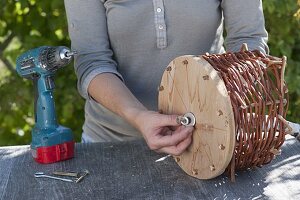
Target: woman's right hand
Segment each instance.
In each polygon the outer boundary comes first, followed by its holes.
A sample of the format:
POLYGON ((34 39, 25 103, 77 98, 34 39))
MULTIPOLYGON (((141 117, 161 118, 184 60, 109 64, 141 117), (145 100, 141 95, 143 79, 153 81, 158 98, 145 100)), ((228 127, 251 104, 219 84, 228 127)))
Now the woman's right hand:
POLYGON ((192 141, 192 133, 194 129, 193 127, 186 127, 178 124, 176 120, 177 115, 167 115, 152 111, 144 110, 137 115, 135 122, 136 126, 143 135, 150 149, 154 150, 158 152, 161 152, 173 155, 178 155, 182 154, 191 143, 192 141))
POLYGON ((187 127, 177 124, 176 119, 177 115, 167 115, 152 111, 147 110, 135 97, 118 77, 113 74, 108 73, 104 73, 96 76, 91 82, 88 89, 90 95, 97 101, 113 112, 117 114, 126 120, 140 131, 145 139, 150 149, 160 152, 162 152, 173 155, 179 155, 184 152, 187 147, 191 144, 193 127, 187 127))

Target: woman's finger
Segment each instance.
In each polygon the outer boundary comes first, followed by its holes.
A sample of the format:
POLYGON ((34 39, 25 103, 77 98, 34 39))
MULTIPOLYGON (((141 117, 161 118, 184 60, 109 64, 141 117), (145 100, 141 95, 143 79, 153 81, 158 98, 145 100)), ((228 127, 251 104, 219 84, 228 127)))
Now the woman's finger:
POLYGON ((192 137, 188 137, 182 141, 178 144, 174 146, 172 146, 164 147, 158 150, 159 152, 163 152, 168 154, 177 156, 182 154, 191 143, 192 141, 192 137))
POLYGON ((194 129, 193 127, 188 127, 180 126, 174 131, 169 130, 167 135, 159 135, 159 138, 157 138, 156 145, 158 148, 158 149, 169 146, 175 146, 187 138, 190 137, 194 129))
POLYGON ((181 125, 177 123, 177 119, 178 115, 171 115, 159 114, 158 121, 158 126, 178 126, 181 125))

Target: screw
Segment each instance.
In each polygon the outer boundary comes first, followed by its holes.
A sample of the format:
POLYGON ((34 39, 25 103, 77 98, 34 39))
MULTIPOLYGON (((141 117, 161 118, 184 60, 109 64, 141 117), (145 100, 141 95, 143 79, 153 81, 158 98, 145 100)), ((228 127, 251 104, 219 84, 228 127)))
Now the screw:
POLYGON ((226 147, 222 144, 220 144, 219 147, 220 150, 224 150, 225 148, 226 147))
POLYGON ((37 172, 33 175, 37 178, 48 178, 52 179, 59 180, 67 182, 74 182, 73 180, 64 178, 61 178, 53 176, 46 175, 44 172, 37 172))
POLYGON ((198 175, 198 169, 193 169, 192 172, 193 175, 198 175))
POLYGON ((158 91, 163 91, 164 89, 164 87, 163 86, 159 86, 158 89, 158 91))
POLYGON ((203 76, 203 80, 209 80, 209 76, 208 75, 204 75, 206 76, 203 76))
POLYGON ((213 165, 211 165, 210 168, 211 171, 215 171, 215 166, 213 165))
POLYGON ((189 63, 187 62, 189 61, 185 60, 184 59, 183 64, 187 65, 189 63))
POLYGON ((182 125, 186 126, 190 123, 190 119, 187 117, 182 116, 178 116, 176 119, 177 123, 182 125))
POLYGON ((172 69, 171 65, 170 67, 169 65, 166 69, 166 71, 171 71, 172 69))
POLYGON ((83 174, 77 179, 76 180, 75 182, 78 183, 86 176, 90 173, 89 172, 88 170, 84 170, 83 174))
POLYGON ((75 172, 67 172, 59 171, 55 171, 51 174, 56 175, 63 176, 78 177, 79 175, 79 173, 75 172))
POLYGON ((175 157, 175 160, 177 163, 180 162, 180 158, 179 157, 175 157))
POLYGON ((195 116, 191 113, 189 112, 182 116, 177 116, 176 120, 177 124, 187 126, 194 126, 195 124, 195 116))

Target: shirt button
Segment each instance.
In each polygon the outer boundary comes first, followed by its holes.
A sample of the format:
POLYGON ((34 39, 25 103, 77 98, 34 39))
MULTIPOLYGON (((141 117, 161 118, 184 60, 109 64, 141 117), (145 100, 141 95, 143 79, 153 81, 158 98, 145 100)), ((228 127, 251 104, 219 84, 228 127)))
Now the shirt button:
POLYGON ((158 28, 161 30, 164 28, 163 25, 159 25, 158 28))
POLYGON ((156 10, 159 14, 162 10, 162 9, 158 7, 156 10))

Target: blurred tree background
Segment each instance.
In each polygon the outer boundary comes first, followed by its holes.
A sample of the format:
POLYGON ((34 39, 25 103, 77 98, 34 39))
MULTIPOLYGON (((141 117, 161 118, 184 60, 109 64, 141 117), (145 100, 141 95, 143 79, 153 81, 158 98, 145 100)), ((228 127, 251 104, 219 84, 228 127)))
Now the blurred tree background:
MULTIPOLYGON (((46 1, 38 0, 1 0, 0 3, 0 145, 30 144, 31 138, 30 133, 34 123, 33 103, 34 98, 32 81, 21 78, 15 71, 15 61, 18 55, 30 49, 40 46, 48 45, 52 46, 70 46, 70 42, 68 37, 68 33, 63 0, 57 0, 46 1)), ((75 132, 76 140, 79 141, 84 116, 83 113, 84 100, 78 95, 76 87, 76 78, 71 64, 56 72, 55 83, 56 87, 54 93, 57 116, 60 124, 69 127, 75 132)))
MULTIPOLYGON (((0 3, 0 146, 8 145, 29 144, 31 140, 30 132, 34 123, 33 104, 33 86, 31 81, 20 78, 15 71, 15 61, 18 55, 28 50, 39 46, 48 45, 59 45, 70 46, 70 41, 68 35, 66 19, 63 2, 62 0, 53 0, 49 1, 35 0, 1 0, 0 3)), ((300 123, 300 0, 286 0, 282 1, 276 0, 263 0, 266 27, 269 33, 270 54, 280 57, 284 55, 288 56, 288 65, 285 78, 288 84, 290 97, 290 103, 287 119, 293 121, 300 123)), ((57 72, 55 80, 56 86, 54 93, 57 114, 60 124, 71 128, 74 131, 77 142, 80 138, 84 116, 83 110, 84 106, 84 101, 78 94, 76 88, 76 79, 72 65, 71 65, 57 72)))

